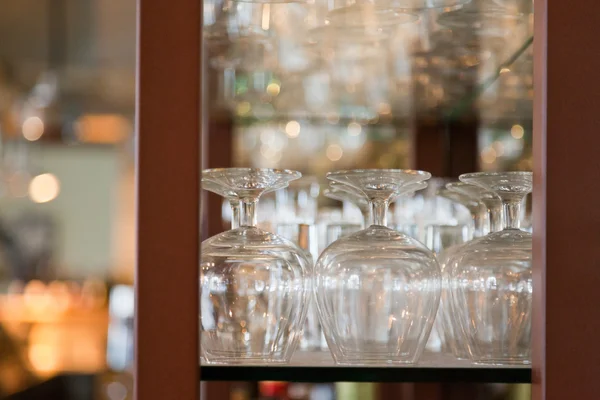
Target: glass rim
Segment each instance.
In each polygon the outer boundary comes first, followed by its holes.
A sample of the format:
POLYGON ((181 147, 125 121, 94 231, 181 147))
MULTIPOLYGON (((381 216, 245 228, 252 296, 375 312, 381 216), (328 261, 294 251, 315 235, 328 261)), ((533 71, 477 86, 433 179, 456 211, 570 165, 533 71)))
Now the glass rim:
POLYGON ((233 3, 251 3, 259 5, 272 4, 289 4, 293 3, 302 4, 306 4, 309 2, 305 0, 232 0, 233 3))
POLYGON ((469 182, 465 182, 464 179, 470 179, 482 177, 504 177, 502 176, 511 177, 509 176, 518 177, 533 177, 533 171, 508 171, 504 172, 475 172, 463 174, 459 175, 460 182, 467 183, 469 182))
MULTIPOLYGON (((416 11, 436 9, 447 9, 449 8, 453 10, 461 9, 466 5, 472 2, 472 0, 438 0, 433 2, 433 5, 428 5, 428 2, 424 0, 420 1, 421 4, 417 5, 403 5, 397 4, 403 2, 400 0, 392 0, 391 3, 395 5, 393 6, 398 9, 412 11, 416 11)), ((410 1, 414 3, 416 1, 410 1)))
POLYGON ((202 179, 205 179, 204 175, 206 174, 231 172, 232 173, 237 172, 241 173, 248 172, 254 172, 267 174, 280 175, 284 175, 293 176, 298 178, 302 177, 301 172, 293 170, 287 169, 258 168, 242 167, 235 167, 233 168, 213 168, 205 169, 201 171, 202 179))
POLYGON ((376 173, 393 174, 404 175, 419 176, 424 177, 424 180, 427 180, 431 178, 431 173, 426 171, 409 169, 352 169, 350 170, 343 170, 331 171, 326 173, 326 178, 331 179, 329 178, 338 175, 355 175, 371 173, 376 173))
MULTIPOLYGON (((234 193, 235 190, 219 184, 217 180, 207 179, 202 182, 201 189, 214 193, 228 200, 240 200, 240 197, 238 193, 234 193)), ((288 187, 289 181, 284 181, 279 184, 264 190, 263 194, 271 193, 287 187, 288 187)))
MULTIPOLYGON (((361 198, 365 198, 366 196, 363 190, 358 189, 348 184, 336 181, 331 181, 327 190, 332 194, 345 193, 351 196, 356 196, 361 198)), ((396 198, 408 196, 416 192, 424 189, 428 187, 428 183, 425 181, 417 181, 401 186, 396 192, 397 195, 396 198)))
POLYGON ((303 175, 298 171, 283 169, 257 168, 211 168, 202 171, 201 184, 201 188, 212 192, 227 198, 244 197, 244 193, 248 193, 248 190, 254 190, 257 196, 275 191, 287 187, 291 181, 298 179, 303 175), (244 176, 255 177, 261 180, 264 178, 270 182, 255 188, 250 189, 226 183, 230 178, 235 180, 235 177, 242 177, 244 176), (204 186, 208 183, 218 186, 222 186, 223 190, 214 190, 214 187, 208 188, 204 186), (234 192, 236 196, 224 194, 228 192, 234 192))
MULTIPOLYGON (((440 15, 437 20, 438 24, 445 27, 462 29, 471 28, 477 30, 484 30, 492 28, 496 28, 499 24, 506 22, 511 22, 522 23, 525 19, 525 13, 519 13, 508 14, 501 12, 505 10, 490 10, 466 11, 463 9, 458 9, 440 15), (476 20, 473 16, 477 16, 476 20)), ((509 27, 505 27, 507 32, 512 29, 509 27)))

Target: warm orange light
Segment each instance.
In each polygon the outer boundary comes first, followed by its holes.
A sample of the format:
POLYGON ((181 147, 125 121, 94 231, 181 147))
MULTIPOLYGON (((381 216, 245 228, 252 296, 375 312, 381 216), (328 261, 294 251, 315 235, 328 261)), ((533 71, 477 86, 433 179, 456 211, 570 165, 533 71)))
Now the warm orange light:
POLYGON ((524 135, 524 129, 521 125, 515 124, 517 125, 513 125, 511 129, 511 136, 516 139, 522 139, 524 135))
POLYGON ((341 159, 343 154, 343 150, 340 146, 336 144, 332 144, 327 147, 326 151, 326 155, 329 160, 333 161, 337 161, 341 159))
POLYGON ((29 141, 35 141, 41 138, 44 132, 44 124, 42 120, 38 117, 30 117, 25 120, 22 125, 22 132, 25 139, 29 141))
POLYGON ((288 137, 292 138, 296 138, 300 133, 301 129, 300 123, 294 120, 292 120, 287 123, 285 127, 285 131, 288 137))
POLYGON ((32 200, 37 203, 45 203, 54 200, 58 195, 60 191, 60 184, 57 178, 52 174, 47 173, 36 176, 32 179, 29 185, 29 195, 32 200))
POLYGON ((83 142, 102 144, 112 144, 121 142, 128 136, 131 130, 131 126, 128 120, 120 115, 106 114, 93 115, 89 114, 79 118, 75 125, 77 137, 83 142))
POLYGON ((50 296, 51 304, 54 309, 59 312, 63 312, 67 310, 71 305, 71 295, 69 292, 68 286, 65 282, 57 281, 53 281, 48 285, 47 290, 50 296))
POLYGON ((492 164, 496 161, 497 155, 495 149, 491 147, 487 148, 481 152, 481 158, 484 163, 488 164, 492 164))
POLYGON ((277 83, 270 83, 267 87, 267 93, 272 96, 277 96, 280 92, 280 85, 277 83))
POLYGON ((35 370, 41 373, 48 373, 52 372, 56 370, 58 366, 58 353, 56 347, 48 344, 32 344, 29 349, 28 354, 29 359, 31 363, 35 370))

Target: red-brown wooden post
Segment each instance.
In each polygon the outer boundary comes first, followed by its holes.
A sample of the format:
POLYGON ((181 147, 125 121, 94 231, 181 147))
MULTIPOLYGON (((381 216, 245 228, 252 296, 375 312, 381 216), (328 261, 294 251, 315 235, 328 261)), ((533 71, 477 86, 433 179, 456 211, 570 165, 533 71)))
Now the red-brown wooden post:
POLYGON ((199 399, 199 337, 198 333, 199 235, 201 81, 200 76, 201 54, 201 0, 180 0, 168 2, 156 0, 138 0, 137 133, 137 231, 135 393, 136 400, 199 399))
POLYGON ((535 0, 535 56, 534 173, 534 255, 533 400, 593 399, 598 398, 600 391, 598 376, 600 372, 600 320, 597 306, 600 302, 600 260, 597 253, 600 220, 600 164, 598 153, 600 146, 600 80, 597 75, 600 68, 600 50, 597 39, 600 10, 600 3, 591 0, 572 3, 556 0, 535 0))

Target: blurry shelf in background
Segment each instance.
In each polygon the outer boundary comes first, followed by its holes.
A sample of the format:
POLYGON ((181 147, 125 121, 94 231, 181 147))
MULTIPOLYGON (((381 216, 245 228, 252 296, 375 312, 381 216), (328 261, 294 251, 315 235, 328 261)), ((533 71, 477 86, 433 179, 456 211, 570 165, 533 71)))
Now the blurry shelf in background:
MULTIPOLYGON (((371 125, 375 128, 383 126, 393 126, 397 128, 411 128, 414 118, 434 118, 449 122, 459 120, 474 110, 478 112, 482 119, 502 123, 505 118, 505 124, 511 124, 516 119, 531 120, 532 110, 532 93, 533 83, 531 73, 531 54, 534 36, 529 36, 522 42, 517 42, 515 47, 505 56, 493 64, 483 67, 480 60, 470 67, 463 70, 457 76, 472 74, 472 68, 479 71, 471 89, 463 88, 463 93, 453 93, 451 98, 433 105, 411 104, 423 95, 418 92, 410 92, 392 99, 390 103, 381 103, 377 113, 359 107, 349 108, 340 104, 338 108, 327 112, 280 108, 276 103, 263 103, 255 110, 249 102, 243 102, 231 110, 237 126, 248 127, 256 125, 284 123, 291 120, 302 121, 310 125, 341 126, 356 121, 371 125), (503 74, 508 82, 504 82, 503 94, 489 94, 500 81, 503 74), (501 113, 506 107, 510 107, 510 112, 501 113), (490 115, 489 109, 497 111, 490 115)), ((211 111, 212 115, 217 115, 224 110, 217 108, 211 111)), ((301 97, 302 93, 294 93, 301 97)))
MULTIPOLYGON (((526 54, 528 50, 532 49, 533 43, 533 36, 530 36, 509 58, 505 60, 496 67, 491 75, 484 77, 472 92, 468 94, 454 106, 446 116, 448 120, 460 119, 465 112, 470 109, 483 93, 493 85, 499 79, 502 74, 509 72, 511 67, 520 60, 520 58, 526 54)), ((531 110, 526 110, 528 111, 522 114, 532 119, 531 110)), ((514 116, 515 112, 510 115, 514 116)), ((534 82, 530 82, 531 86, 534 82)))
POLYGON ((423 355, 418 365, 393 367, 379 366, 335 366, 329 352, 317 352, 297 352, 289 365, 281 366, 262 366, 252 365, 236 366, 214 365, 201 365, 201 377, 203 381, 281 381, 304 382, 449 382, 478 383, 531 383, 531 366, 490 366, 476 365, 467 361, 457 360, 450 356, 433 353, 427 353, 423 355))

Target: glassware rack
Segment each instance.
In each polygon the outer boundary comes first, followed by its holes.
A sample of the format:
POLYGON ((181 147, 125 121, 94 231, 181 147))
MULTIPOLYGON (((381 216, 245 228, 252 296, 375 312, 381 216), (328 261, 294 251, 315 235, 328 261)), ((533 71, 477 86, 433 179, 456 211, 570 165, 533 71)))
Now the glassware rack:
MULTIPOLYGON (((412 135, 420 121, 434 121, 439 126, 449 126, 475 115, 480 122, 478 129, 486 124, 510 126, 517 121, 530 130, 533 98, 533 17, 532 3, 526 0, 410 1, 403 0, 367 2, 343 1, 273 2, 269 1, 251 2, 211 0, 204 3, 205 76, 210 77, 207 92, 210 99, 207 109, 209 119, 225 115, 231 119, 242 140, 250 129, 277 128, 285 140, 297 139, 302 131, 323 127, 340 130, 332 135, 357 136, 364 132, 371 139, 412 135)), ((248 379, 259 380, 430 382, 464 380, 476 382, 531 382, 531 369, 527 366, 481 366, 439 354, 426 354, 417 365, 397 368, 337 366, 326 351, 297 351, 289 365, 266 366, 202 365, 202 379, 219 381, 248 379)), ((257 143, 239 145, 245 154, 263 153, 262 166, 288 168, 277 149, 263 149, 270 143, 261 136, 257 143)), ((337 155, 327 153, 327 158, 335 165, 337 155)))
MULTIPOLYGON (((307 2, 240 2, 228 0, 213 0, 205 2, 204 33, 206 89, 208 120, 228 119, 229 128, 219 127, 218 137, 232 136, 235 165, 299 169, 302 173, 323 174, 333 165, 348 167, 356 158, 377 168, 414 168, 420 131, 434 130, 444 143, 449 158, 458 157, 449 142, 458 142, 466 130, 475 130, 473 136, 489 135, 473 148, 472 158, 487 170, 511 168, 530 169, 531 118, 533 106, 533 23, 532 2, 527 0, 411 1, 400 0, 367 2, 311 0, 307 2), (316 157, 310 166, 303 161, 308 155, 316 157), (397 146, 394 155, 385 146, 397 146), (508 165, 500 159, 512 158, 508 165)), ((469 168, 429 171, 435 174, 450 176, 474 170, 477 164, 474 160, 469 168)))
MULTIPOLYGON (((199 394, 198 380, 228 379, 226 375, 247 368, 231 366, 198 367, 198 256, 201 153, 199 129, 208 118, 205 107, 200 113, 202 103, 210 103, 210 98, 201 100, 200 89, 207 85, 198 75, 201 63, 199 32, 202 8, 195 0, 185 0, 166 7, 141 0, 140 20, 138 105, 139 133, 138 183, 139 191, 137 305, 137 341, 136 364, 137 398, 149 399, 170 397, 197 398, 199 394), (178 265, 176 275, 164 265, 178 265), (177 131, 177 141, 164 132, 177 131), (165 206, 170 207, 170 213, 164 213, 165 206), (190 312, 173 312, 184 308, 190 312), (166 336, 172 340, 165 346, 166 336)), ((535 58, 536 102, 533 169, 535 174, 534 195, 535 200, 534 261, 535 309, 533 331, 534 399, 545 399, 549 396, 592 398, 597 391, 593 358, 588 357, 599 347, 594 335, 597 320, 589 318, 598 280, 593 268, 595 254, 588 249, 593 247, 595 214, 589 203, 598 197, 598 182, 591 179, 584 186, 572 174, 597 170, 593 133, 584 140, 575 140, 564 131, 591 132, 597 131, 597 108, 587 94, 596 92, 600 82, 592 77, 600 62, 589 50, 589 40, 598 24, 592 13, 575 12, 569 4, 555 3, 551 14, 546 1, 536 1, 535 58), (562 267, 567 263, 581 265, 587 274, 584 280, 562 267), (561 217, 559 203, 569 201, 571 218, 561 217), (578 369, 564 369, 568 364, 579 365, 578 369), (578 94, 574 87, 590 89, 578 94), (564 299, 569 299, 569 307, 564 307, 564 299), (573 63, 575 58, 586 62, 573 63), (582 234, 564 235, 576 231, 582 234)), ((296 379, 304 379, 302 374, 324 373, 328 367, 357 380, 350 372, 369 373, 373 382, 396 375, 403 381, 400 370, 428 375, 417 381, 449 380, 476 381, 475 373, 462 373, 476 367, 452 365, 452 375, 434 375, 443 370, 441 361, 409 368, 386 368, 381 371, 347 367, 319 366, 317 357, 310 356, 312 366, 298 366, 296 379)), ((280 373, 289 367, 259 367, 252 370, 270 374, 271 379, 285 379, 280 373)), ((216 148, 203 143, 202 159, 216 148)), ((501 66, 497 76, 510 76, 501 66)), ((531 369, 522 368, 530 379, 531 369)), ((497 375, 491 381, 506 381, 497 375)), ((491 368, 496 375, 501 368, 491 368)))

